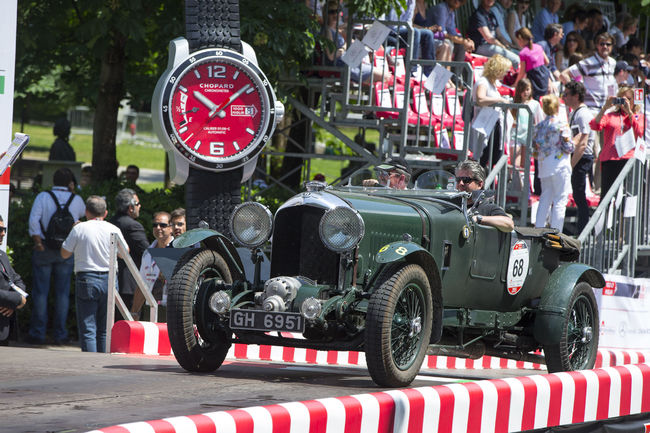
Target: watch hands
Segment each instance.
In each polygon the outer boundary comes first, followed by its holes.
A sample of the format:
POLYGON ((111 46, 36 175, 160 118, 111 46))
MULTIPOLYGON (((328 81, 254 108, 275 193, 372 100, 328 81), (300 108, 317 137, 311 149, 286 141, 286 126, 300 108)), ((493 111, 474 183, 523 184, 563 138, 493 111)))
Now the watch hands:
POLYGON ((250 84, 246 84, 240 89, 229 97, 226 101, 219 106, 215 104, 208 98, 199 92, 194 90, 193 94, 196 99, 207 107, 210 111, 208 118, 197 127, 192 129, 190 134, 188 134, 188 138, 194 135, 198 131, 202 130, 205 126, 217 116, 220 118, 224 118, 226 114, 223 110, 245 92, 250 86, 250 84))
POLYGON ((208 98, 201 93, 195 90, 193 93, 193 95, 195 98, 209 109, 211 114, 217 107, 218 106, 214 103, 208 98))
POLYGON ((219 106, 217 107, 216 111, 216 115, 221 118, 224 118, 226 114, 223 110, 235 100, 250 87, 250 84, 247 84, 233 94, 223 103, 219 106))
POLYGON ((182 114, 194 113, 198 112, 199 108, 197 107, 193 107, 192 109, 184 112, 182 114))

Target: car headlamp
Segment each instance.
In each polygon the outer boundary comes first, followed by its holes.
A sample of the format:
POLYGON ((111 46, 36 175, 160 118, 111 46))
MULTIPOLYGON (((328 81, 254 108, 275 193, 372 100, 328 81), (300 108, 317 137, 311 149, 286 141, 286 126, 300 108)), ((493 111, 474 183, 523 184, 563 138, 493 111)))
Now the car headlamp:
POLYGON ((231 301, 230 297, 227 292, 223 291, 218 291, 211 295, 209 299, 209 308, 215 313, 219 314, 223 314, 227 313, 230 309, 231 305, 231 301))
POLYGON ((230 220, 230 226, 231 232, 235 239, 241 244, 249 248, 258 247, 268 240, 271 234, 273 225, 273 218, 270 210, 260 203, 254 202, 248 202, 238 205, 234 210, 230 220))
POLYGON ((321 219, 319 226, 319 232, 321 240, 327 248, 336 252, 343 252, 348 251, 356 247, 363 237, 365 230, 364 222, 361 216, 357 211, 348 207, 340 206, 327 211, 321 219))

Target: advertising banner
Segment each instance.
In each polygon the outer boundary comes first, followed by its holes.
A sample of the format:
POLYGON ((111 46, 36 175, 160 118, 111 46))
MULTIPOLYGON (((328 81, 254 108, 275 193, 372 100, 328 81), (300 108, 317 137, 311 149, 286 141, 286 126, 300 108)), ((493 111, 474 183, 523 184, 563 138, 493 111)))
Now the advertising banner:
POLYGON ((16 46, 17 10, 17 0, 4 0, 1 14, 0 15, 0 154, 6 151, 12 140, 13 97, 14 89, 15 56, 16 46))
POLYGON ((601 290, 594 290, 599 305, 600 321, 600 330, 599 349, 623 349, 646 350, 650 349, 650 310, 650 279, 640 278, 633 278, 616 275, 605 274, 606 286, 601 290))
MULTIPOLYGON (((17 14, 17 0, 2 0, 2 12, 0 16, 0 155, 6 152, 12 141, 13 98, 14 90, 17 14)), ((0 181, 0 213, 6 224, 8 220, 9 188, 9 171, 7 170, 0 181)), ((0 246, 2 250, 6 250, 6 236, 0 246)))

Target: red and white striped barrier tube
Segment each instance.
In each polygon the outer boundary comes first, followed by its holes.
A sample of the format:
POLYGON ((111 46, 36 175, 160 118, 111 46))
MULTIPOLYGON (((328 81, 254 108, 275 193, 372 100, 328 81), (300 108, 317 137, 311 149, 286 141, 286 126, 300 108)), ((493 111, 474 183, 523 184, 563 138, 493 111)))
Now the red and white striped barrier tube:
POLYGON ((122 320, 115 323, 112 328, 110 349, 111 353, 129 353, 155 355, 171 355, 171 348, 166 323, 158 323, 134 321, 126 321, 122 320))
POLYGON ((464 383, 390 391, 247 408, 118 425, 97 430, 91 433, 170 433, 174 432, 261 433, 285 432, 298 433, 377 433, 392 432, 487 433, 516 432, 600 420, 650 411, 650 365, 640 364, 601 369, 464 383))
MULTIPOLYGON (((263 345, 249 345, 236 343, 231 346, 227 355, 227 359, 302 363, 324 365, 356 366, 366 367, 364 352, 348 351, 320 351, 309 349, 263 345)), ((129 353, 166 356, 171 354, 166 324, 161 323, 119 321, 114 324, 111 341, 111 352, 129 353)), ((425 358, 422 368, 437 369, 521 369, 546 370, 545 365, 541 364, 487 356, 475 360, 451 357, 430 355, 425 358)), ((597 356, 595 368, 629 364, 643 363, 650 359, 650 352, 644 352, 625 350, 612 350, 600 349, 597 356)), ((286 337, 302 338, 302 336, 286 333, 282 335, 286 337)))

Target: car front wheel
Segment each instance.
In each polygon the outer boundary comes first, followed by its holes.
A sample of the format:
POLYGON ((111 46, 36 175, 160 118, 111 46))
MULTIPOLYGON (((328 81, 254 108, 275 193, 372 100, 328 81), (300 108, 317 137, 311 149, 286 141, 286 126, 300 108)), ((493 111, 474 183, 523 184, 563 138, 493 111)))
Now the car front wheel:
POLYGON ((552 373, 556 372, 589 369, 593 368, 597 355, 599 335, 599 320, 597 303, 591 286, 585 282, 579 282, 574 288, 567 306, 567 313, 563 320, 561 338, 559 344, 548 345, 544 346, 544 355, 548 371, 552 373))
POLYGON ((213 371, 220 367, 227 354, 230 344, 228 336, 225 332, 217 331, 207 332, 203 318, 206 310, 207 300, 207 289, 213 282, 221 280, 227 283, 231 283, 232 279, 227 263, 217 252, 207 249, 192 249, 183 255, 177 264, 168 287, 168 301, 167 320, 169 339, 174 355, 181 366, 188 371, 205 372, 213 371))
POLYGON ((430 285, 424 270, 417 264, 398 263, 386 269, 378 281, 376 287, 371 296, 367 312, 365 349, 367 365, 371 376, 378 385, 386 387, 401 387, 409 385, 420 370, 427 349, 432 327, 432 298, 430 285))

